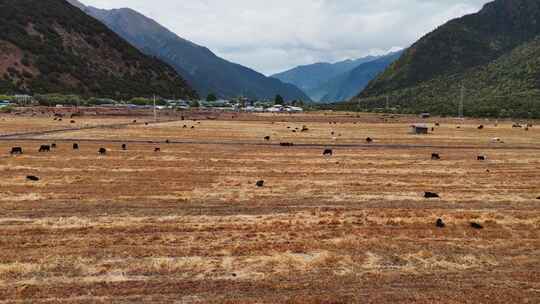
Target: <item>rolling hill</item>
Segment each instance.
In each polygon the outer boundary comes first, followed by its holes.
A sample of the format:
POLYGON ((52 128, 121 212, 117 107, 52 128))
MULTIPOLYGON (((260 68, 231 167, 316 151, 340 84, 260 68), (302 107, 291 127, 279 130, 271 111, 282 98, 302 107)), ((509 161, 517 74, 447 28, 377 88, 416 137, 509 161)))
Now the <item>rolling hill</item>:
POLYGON ((129 8, 107 10, 86 6, 75 0, 69 0, 72 4, 77 6, 89 15, 101 21, 111 29, 144 53, 160 59, 174 67, 198 92, 202 96, 212 93, 224 98, 236 97, 241 95, 254 98, 273 99, 278 93, 287 100, 301 99, 305 101, 311 100, 302 91, 293 85, 283 83, 276 79, 268 77, 244 66, 227 61, 217 56, 207 48, 193 43, 178 36, 153 20, 129 8))
POLYGON ((383 107, 387 96, 390 100, 390 106, 398 109, 402 112, 417 113, 425 111, 446 115, 457 115, 462 88, 464 93, 465 114, 475 116, 528 117, 540 118, 540 66, 539 62, 540 2, 536 0, 496 0, 485 5, 481 11, 448 22, 422 38, 406 51, 399 59, 368 85, 366 89, 348 105, 355 108, 370 109, 383 107))
POLYGON ((132 97, 158 95, 165 97, 175 97, 191 98, 197 95, 190 87, 171 67, 160 61, 145 55, 118 36, 101 23, 83 13, 63 0, 2 0, 0 4, 0 91, 8 93, 59 93, 127 99, 132 97))

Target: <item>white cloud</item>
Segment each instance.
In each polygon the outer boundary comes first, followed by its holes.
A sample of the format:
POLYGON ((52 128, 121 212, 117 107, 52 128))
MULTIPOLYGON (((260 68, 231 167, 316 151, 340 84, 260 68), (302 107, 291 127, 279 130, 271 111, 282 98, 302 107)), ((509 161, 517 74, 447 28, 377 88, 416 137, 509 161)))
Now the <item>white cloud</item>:
POLYGON ((325 61, 334 61, 378 53, 398 47, 406 47, 422 36, 450 19, 477 11, 488 0, 283 0, 154 0, 82 0, 85 4, 103 8, 130 7, 154 19, 182 37, 209 48, 227 59, 253 68, 267 74, 290 68, 297 65, 325 61))

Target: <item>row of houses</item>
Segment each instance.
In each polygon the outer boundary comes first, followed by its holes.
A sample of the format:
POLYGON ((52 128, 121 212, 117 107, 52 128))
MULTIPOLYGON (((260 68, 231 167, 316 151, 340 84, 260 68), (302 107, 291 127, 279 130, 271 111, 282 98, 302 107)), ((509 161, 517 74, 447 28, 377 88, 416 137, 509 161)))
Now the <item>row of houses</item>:
POLYGON ((303 108, 292 106, 287 106, 279 105, 279 104, 268 108, 264 111, 269 112, 277 113, 284 112, 292 113, 297 112, 303 112, 303 108))
POLYGON ((0 108, 2 108, 16 104, 21 105, 31 105, 33 101, 33 100, 32 96, 26 95, 13 95, 15 96, 10 96, 10 100, 0 100, 0 108))
MULTIPOLYGON (((235 100, 229 100, 221 99, 212 101, 202 100, 194 101, 180 100, 170 100, 160 101, 156 107, 158 109, 182 109, 186 110, 193 107, 204 108, 228 111, 262 112, 281 113, 288 113, 303 112, 304 108, 290 105, 275 105, 270 101, 261 101, 244 98, 240 98, 235 100)), ((137 103, 125 102, 120 102, 110 99, 94 99, 89 103, 84 103, 90 105, 94 104, 100 107, 121 107, 131 109, 153 109, 154 105, 151 99, 148 99, 147 102, 141 103, 139 99, 137 103)), ((11 97, 11 101, 0 101, 0 107, 5 107, 11 103, 26 106, 36 104, 36 100, 32 96, 26 95, 16 95, 11 97)), ((74 104, 64 104, 60 100, 56 107, 72 106, 74 104)))
MULTIPOLYGON (((223 100, 214 102, 200 101, 196 102, 196 106, 191 102, 180 100, 169 100, 164 104, 156 105, 155 108, 159 110, 173 109, 188 110, 194 107, 204 109, 211 109, 224 111, 245 112, 260 112, 283 113, 295 113, 304 112, 303 108, 291 106, 275 105, 269 107, 261 105, 253 106, 249 105, 245 106, 223 100)), ((126 108, 130 110, 141 110, 146 109, 151 111, 154 107, 153 103, 144 105, 138 104, 122 103, 110 102, 112 103, 99 104, 99 107, 110 108, 126 108)), ((62 108, 65 106, 58 103, 57 108, 62 108)))
MULTIPOLYGON (((283 113, 293 113, 304 112, 303 108, 285 105, 275 105, 268 107, 264 104, 261 103, 244 105, 226 100, 218 100, 214 101, 196 101, 197 107, 202 108, 213 109, 227 111, 260 112, 283 113)), ((160 110, 167 109, 181 109, 186 110, 193 107, 194 103, 182 100, 167 100, 165 105, 157 105, 156 108, 160 110)), ((124 104, 123 106, 127 107, 130 109, 149 109, 153 108, 153 105, 142 105, 124 104)), ((114 106, 112 103, 110 106, 114 106)))

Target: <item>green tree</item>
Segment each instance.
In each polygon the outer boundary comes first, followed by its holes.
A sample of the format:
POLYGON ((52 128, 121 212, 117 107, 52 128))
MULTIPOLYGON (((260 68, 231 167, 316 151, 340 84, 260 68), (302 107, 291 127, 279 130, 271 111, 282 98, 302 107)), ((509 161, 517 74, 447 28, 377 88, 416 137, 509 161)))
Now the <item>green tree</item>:
POLYGON ((282 96, 278 94, 278 95, 275 96, 274 103, 276 105, 282 105, 284 104, 284 100, 282 96))
POLYGON ((200 106, 199 102, 196 100, 194 100, 190 102, 190 106, 193 108, 199 108, 200 106))
POLYGON ((14 106, 7 106, 3 107, 0 107, 0 113, 10 113, 14 110, 14 106))
POLYGON ((65 105, 69 105, 74 106, 84 104, 85 100, 83 100, 80 96, 76 95, 51 94, 39 94, 34 96, 34 99, 37 100, 40 105, 45 106, 65 105))
POLYGON ((213 101, 217 101, 217 96, 213 93, 209 93, 211 94, 208 94, 206 101, 212 102, 213 101))
MULTIPOLYGON (((152 106, 154 102, 153 98, 136 97, 129 100, 129 103, 140 106, 152 106)), ((157 99, 156 100, 156 105, 164 106, 168 104, 167 103, 164 99, 159 98, 157 99)))
POLYGON ((137 98, 133 98, 128 102, 131 104, 137 105, 140 106, 150 105, 154 102, 150 100, 150 99, 142 97, 135 97, 137 98))
POLYGON ((300 100, 294 100, 292 103, 293 106, 302 107, 304 106, 304 104, 303 100, 299 99, 300 100))

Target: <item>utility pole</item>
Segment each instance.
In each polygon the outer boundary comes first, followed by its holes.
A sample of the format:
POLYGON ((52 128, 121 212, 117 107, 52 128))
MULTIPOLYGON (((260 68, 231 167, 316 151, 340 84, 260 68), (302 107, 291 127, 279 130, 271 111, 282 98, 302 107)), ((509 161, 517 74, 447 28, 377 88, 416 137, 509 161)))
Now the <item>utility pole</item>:
POLYGON ((459 117, 463 119, 464 115, 464 108, 465 90, 465 86, 464 82, 462 82, 461 87, 460 101, 459 106, 459 117))
POLYGON ((157 122, 157 118, 156 105, 156 97, 154 94, 153 101, 153 108, 154 118, 154 122, 157 122))
POLYGON ((387 94, 386 99, 386 108, 388 111, 389 107, 389 97, 387 94))
POLYGON ((462 81, 461 88, 461 95, 460 99, 458 112, 459 118, 463 119, 464 113, 464 106, 465 90, 465 86, 463 82, 462 81))

